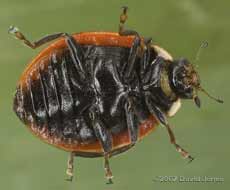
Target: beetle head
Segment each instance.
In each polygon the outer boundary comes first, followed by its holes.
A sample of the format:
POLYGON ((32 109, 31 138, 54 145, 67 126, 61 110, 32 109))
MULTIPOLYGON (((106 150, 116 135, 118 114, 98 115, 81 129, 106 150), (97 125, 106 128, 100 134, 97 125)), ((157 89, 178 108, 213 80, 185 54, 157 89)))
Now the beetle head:
POLYGON ((170 71, 169 77, 173 91, 181 98, 188 99, 193 99, 195 103, 199 108, 201 104, 201 102, 198 96, 198 91, 202 91, 203 92, 211 98, 215 100, 220 103, 223 103, 223 101, 219 99, 217 99, 208 94, 201 86, 200 82, 200 78, 193 65, 188 60, 184 58, 180 58, 180 59, 174 61, 169 67, 170 71))

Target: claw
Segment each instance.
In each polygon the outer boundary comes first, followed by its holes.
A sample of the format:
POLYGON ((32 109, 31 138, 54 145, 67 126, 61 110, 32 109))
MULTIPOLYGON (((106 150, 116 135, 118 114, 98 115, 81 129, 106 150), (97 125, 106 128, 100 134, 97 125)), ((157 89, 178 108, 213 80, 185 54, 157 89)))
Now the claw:
POLYGON ((73 178, 73 176, 68 177, 70 178, 64 179, 67 181, 72 182, 73 178))
POLYGON ((189 160, 187 164, 191 163, 195 158, 190 155, 188 157, 189 160))
POLYGON ((107 180, 106 184, 113 184, 113 182, 112 177, 113 179, 112 173, 109 173, 112 175, 106 175, 106 177, 108 181, 107 180))
POLYGON ((28 40, 26 40, 25 36, 20 32, 19 33, 19 29, 18 28, 14 26, 10 26, 8 30, 8 33, 14 35, 15 38, 21 40, 23 40, 28 41, 26 43, 27 46, 29 42, 30 43, 28 40))
POLYGON ((12 25, 12 26, 9 27, 8 31, 9 32, 7 33, 14 34, 20 30, 16 27, 12 25))
POLYGON ((108 182, 106 184, 110 185, 114 183, 113 182, 112 179, 108 179, 108 182))
POLYGON ((191 155, 177 144, 175 144, 176 148, 176 149, 181 155, 184 159, 188 159, 187 158, 189 159, 188 163, 191 163, 194 159, 191 155))
POLYGON ((122 6, 121 8, 123 9, 124 13, 128 10, 128 6, 122 6))
POLYGON ((66 173, 68 176, 69 177, 65 180, 71 182, 72 182, 73 178, 73 170, 72 172, 73 168, 68 168, 66 172, 66 173))

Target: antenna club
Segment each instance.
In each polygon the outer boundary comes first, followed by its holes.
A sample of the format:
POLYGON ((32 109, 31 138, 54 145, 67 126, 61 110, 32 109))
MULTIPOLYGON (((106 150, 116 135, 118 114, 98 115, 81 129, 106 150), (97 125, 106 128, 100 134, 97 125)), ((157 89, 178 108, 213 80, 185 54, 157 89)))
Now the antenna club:
POLYGON ((208 47, 209 43, 207 41, 203 41, 200 46, 196 54, 195 58, 195 62, 198 62, 199 60, 200 54, 202 50, 203 49, 208 47))
POLYGON ((222 103, 224 103, 224 101, 220 99, 217 99, 217 102, 222 103))

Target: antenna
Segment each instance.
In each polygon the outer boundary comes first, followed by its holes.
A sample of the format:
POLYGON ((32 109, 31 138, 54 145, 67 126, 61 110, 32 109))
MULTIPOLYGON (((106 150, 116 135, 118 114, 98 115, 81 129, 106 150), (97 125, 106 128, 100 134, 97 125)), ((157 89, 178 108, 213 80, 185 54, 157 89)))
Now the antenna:
POLYGON ((195 61, 196 63, 199 59, 200 55, 202 51, 202 49, 207 48, 208 47, 208 43, 209 42, 205 41, 203 42, 202 42, 196 54, 195 61))
POLYGON ((219 103, 224 103, 223 100, 216 98, 210 95, 206 90, 201 87, 197 87, 199 88, 197 89, 201 91, 208 96, 210 98, 218 102, 219 103))

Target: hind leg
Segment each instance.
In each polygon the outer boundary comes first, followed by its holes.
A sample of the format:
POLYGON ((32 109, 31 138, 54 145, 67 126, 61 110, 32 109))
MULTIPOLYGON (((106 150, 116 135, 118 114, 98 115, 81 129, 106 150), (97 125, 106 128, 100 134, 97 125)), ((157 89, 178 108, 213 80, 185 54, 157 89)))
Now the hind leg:
POLYGON ((107 179, 109 184, 113 183, 112 180, 113 177, 112 172, 110 168, 109 161, 110 153, 112 149, 112 136, 110 132, 106 127, 103 122, 102 122, 97 114, 98 113, 92 112, 91 115, 92 123, 95 135, 100 142, 101 145, 103 149, 104 157, 104 162, 105 176, 107 179))
POLYGON ((67 166, 66 175, 67 173, 68 177, 66 180, 68 181, 72 181, 74 174, 73 176, 74 164, 74 158, 75 154, 72 152, 71 152, 68 159, 67 166))
POLYGON ((103 148, 104 154, 104 162, 105 176, 110 184, 113 183, 112 180, 113 177, 112 172, 110 168, 109 161, 110 154, 109 154, 112 149, 112 137, 110 133, 106 128, 103 123, 99 120, 95 120, 94 123, 94 131, 96 136, 100 142, 103 148))

